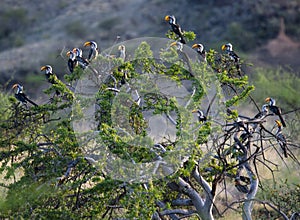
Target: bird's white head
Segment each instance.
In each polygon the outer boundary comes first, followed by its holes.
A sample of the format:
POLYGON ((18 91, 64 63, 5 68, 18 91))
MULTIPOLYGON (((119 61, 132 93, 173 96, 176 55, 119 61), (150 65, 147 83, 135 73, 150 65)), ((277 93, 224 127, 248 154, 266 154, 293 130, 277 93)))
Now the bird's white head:
POLYGON ((169 22, 171 24, 175 24, 176 23, 176 19, 174 15, 166 15, 165 17, 165 21, 169 22))
POLYGON ((233 49, 233 47, 231 43, 227 43, 227 44, 222 45, 221 49, 224 51, 224 50, 228 51, 232 51, 233 49))
POLYGON ((268 97, 265 99, 265 103, 266 101, 269 105, 270 106, 275 106, 276 104, 276 103, 275 99, 271 98, 272 97, 268 97))
POLYGON ((72 50, 75 54, 77 57, 81 57, 82 55, 82 50, 78 48, 73 48, 73 50, 72 50))
POLYGON ((194 44, 192 47, 192 48, 197 50, 198 52, 202 53, 204 49, 204 46, 201 44, 194 44))
POLYGON ((14 84, 12 87, 12 89, 17 89, 16 94, 21 93, 22 93, 23 89, 23 86, 19 84, 14 84))
POLYGON ((50 65, 46 65, 41 67, 41 71, 44 71, 45 69, 45 74, 52 74, 52 67, 50 65))

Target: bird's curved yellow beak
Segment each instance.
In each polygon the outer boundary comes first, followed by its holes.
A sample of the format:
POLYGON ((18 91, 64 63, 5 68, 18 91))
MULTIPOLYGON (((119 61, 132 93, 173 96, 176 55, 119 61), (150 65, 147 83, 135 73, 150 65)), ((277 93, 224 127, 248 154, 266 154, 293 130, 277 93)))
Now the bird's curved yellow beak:
POLYGON ((46 69, 47 67, 46 66, 42 66, 40 70, 42 71, 46 69))
POLYGON ((177 44, 176 40, 175 42, 173 42, 169 45, 172 46, 176 46, 177 44))
POLYGON ((199 110, 195 109, 191 111, 193 112, 191 113, 195 113, 199 110))
POLYGON ((265 102, 269 102, 271 99, 272 98, 268 97, 265 99, 265 102))
POLYGON ((226 49, 226 45, 224 45, 226 44, 222 45, 221 49, 224 51, 226 49))
POLYGON ((192 48, 198 48, 198 44, 194 44, 193 43, 192 48))
POLYGON ((118 50, 124 50, 125 48, 125 46, 124 45, 120 45, 118 48, 118 50))
POLYGON ((279 120, 275 120, 276 123, 278 127, 282 126, 282 124, 279 120))
POLYGON ((68 56, 70 56, 71 52, 69 51, 65 54, 68 56))
POLYGON ((168 15, 165 16, 165 21, 169 21, 170 20, 170 16, 168 15))
POLYGON ((12 87, 12 89, 16 88, 18 85, 19 84, 14 84, 12 87))
POLYGON ((90 43, 92 42, 88 41, 84 43, 84 47, 89 46, 92 44, 90 43))
POLYGON ((72 48, 74 49, 71 51, 75 53, 76 52, 76 48, 72 48))

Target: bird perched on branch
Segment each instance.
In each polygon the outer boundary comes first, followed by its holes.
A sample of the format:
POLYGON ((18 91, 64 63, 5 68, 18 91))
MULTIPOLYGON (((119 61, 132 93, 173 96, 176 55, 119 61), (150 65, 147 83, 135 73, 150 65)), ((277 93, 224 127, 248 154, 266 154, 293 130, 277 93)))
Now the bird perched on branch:
POLYGON ((58 79, 56 75, 54 74, 53 74, 52 70, 52 66, 48 65, 43 66, 41 67, 41 71, 44 71, 45 69, 45 73, 46 79, 47 79, 49 83, 54 84, 56 84, 58 79))
POLYGON ((73 48, 73 50, 71 50, 75 53, 76 59, 76 60, 81 68, 84 69, 89 65, 89 64, 88 60, 82 57, 82 50, 78 48, 73 48))
POLYGON ((84 47, 90 46, 90 52, 89 50, 88 60, 90 61, 94 59, 96 59, 97 55, 98 57, 99 50, 96 42, 94 41, 88 41, 84 43, 84 47))
POLYGON ((267 117, 268 111, 268 106, 269 105, 266 104, 262 105, 262 107, 261 111, 254 116, 254 119, 263 119, 266 115, 267 117))
POLYGON ((227 44, 222 45, 221 49, 227 53, 231 59, 235 61, 235 62, 239 62, 240 58, 233 50, 233 47, 231 43, 227 43, 227 44))
POLYGON ((52 84, 54 89, 57 96, 61 94, 61 93, 63 94, 63 98, 72 99, 74 98, 74 95, 70 89, 68 89, 64 83, 60 80, 58 78, 52 71, 52 67, 50 65, 46 65, 41 67, 41 71, 45 71, 46 78, 48 79, 48 82, 52 84))
POLYGON ((183 50, 183 43, 179 42, 180 41, 176 41, 172 43, 171 42, 170 46, 176 46, 176 51, 177 49, 178 54, 182 60, 188 67, 189 72, 191 77, 194 77, 193 71, 191 66, 189 57, 188 56, 183 50))
POLYGON ((276 103, 275 99, 274 99, 270 97, 269 97, 265 99, 265 102, 269 103, 268 104, 269 110, 273 113, 278 116, 281 122, 283 127, 286 127, 286 124, 281 114, 281 110, 277 105, 276 107, 276 103))
POLYGON ((269 111, 268 106, 268 104, 263 104, 265 105, 262 105, 261 111, 254 116, 251 120, 255 121, 257 122, 253 123, 252 128, 254 132, 258 126, 263 119, 267 116, 269 111))
POLYGON ((176 46, 176 50, 182 52, 183 50, 183 44, 181 42, 177 41, 173 42, 169 45, 174 47, 175 46, 176 46))
POLYGON ((65 54, 69 57, 68 62, 68 67, 70 72, 73 73, 75 67, 77 66, 78 62, 77 62, 75 53, 71 50, 69 51, 65 54))
POLYGON ((207 118, 204 114, 202 110, 198 109, 194 110, 193 109, 192 113, 197 113, 198 120, 199 122, 203 122, 207 121, 207 118))
POLYGON ((240 61, 240 57, 233 51, 233 47, 231 43, 227 43, 227 44, 222 45, 221 49, 227 53, 225 54, 228 54, 231 60, 235 62, 237 71, 238 71, 238 74, 241 75, 241 66, 239 62, 240 61))
POLYGON ((121 58, 124 62, 125 61, 126 55, 126 49, 125 45, 120 45, 118 48, 119 54, 118 52, 117 58, 121 58))
POLYGON ((276 133, 276 137, 279 144, 283 151, 284 155, 287 159, 288 156, 287 151, 287 142, 285 137, 282 133, 282 123, 278 120, 274 121, 276 122, 278 129, 276 133))
POLYGON ((186 42, 183 36, 183 33, 181 28, 179 24, 176 23, 176 19, 174 15, 166 15, 165 17, 165 21, 167 21, 170 25, 172 29, 173 32, 180 38, 180 42, 184 44, 186 44, 186 42))
POLYGON ((23 86, 19 84, 14 84, 12 87, 12 89, 16 89, 15 95, 16 99, 20 101, 23 104, 27 106, 27 102, 28 102, 35 106, 39 106, 36 103, 29 99, 25 93, 23 91, 23 86))
MULTIPOLYGON (((53 84, 57 84, 59 83, 59 79, 58 78, 52 71, 52 66, 48 65, 43 66, 41 67, 41 71, 45 71, 45 75, 47 80, 48 80, 49 83, 53 84)), ((55 93, 56 91, 56 95, 60 95, 60 90, 59 92, 56 88, 55 93)))
POLYGON ((246 194, 249 193, 249 189, 247 185, 245 185, 241 184, 240 180, 236 179, 235 180, 235 186, 237 189, 239 191, 246 194))
POLYGON ((206 50, 205 50, 203 45, 201 44, 195 44, 191 47, 196 50, 199 55, 200 55, 204 62, 208 61, 206 59, 206 50))

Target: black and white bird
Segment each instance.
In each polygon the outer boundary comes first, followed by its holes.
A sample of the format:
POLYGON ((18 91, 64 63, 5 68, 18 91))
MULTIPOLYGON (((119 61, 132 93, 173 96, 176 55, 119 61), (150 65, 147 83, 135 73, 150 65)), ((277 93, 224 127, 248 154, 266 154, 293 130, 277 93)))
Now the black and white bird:
POLYGON ((269 103, 268 104, 269 110, 273 113, 278 116, 283 127, 286 127, 286 124, 281 114, 281 110, 277 105, 276 107, 276 103, 275 99, 274 99, 270 97, 269 97, 265 99, 265 102, 269 103))
POLYGON ((14 84, 12 87, 12 89, 16 89, 15 96, 16 99, 26 106, 27 106, 27 102, 28 102, 35 106, 39 106, 36 103, 29 99, 25 93, 23 91, 23 86, 19 84, 14 84))
POLYGON ((283 151, 283 153, 286 158, 288 157, 287 150, 287 143, 286 138, 282 133, 282 125, 280 121, 278 120, 274 121, 276 122, 278 129, 276 133, 276 135, 277 141, 283 151))
POLYGON ((262 104, 261 111, 256 114, 251 120, 255 121, 252 125, 252 130, 255 131, 258 126, 263 119, 268 115, 269 111, 268 104, 264 104, 263 106, 262 104))
POLYGON ((235 182, 235 186, 239 192, 246 194, 249 193, 249 187, 247 185, 241 184, 240 180, 237 180, 236 178, 235 182))
POLYGON ((238 62, 239 62, 240 58, 233 50, 233 47, 231 43, 227 43, 227 44, 222 45, 221 49, 226 52, 233 61, 238 62))
POLYGON ((191 47, 194 49, 195 49, 200 56, 203 61, 206 62, 207 62, 206 57, 206 50, 205 50, 203 45, 199 43, 200 44, 195 44, 191 47))
POLYGON ((84 47, 90 46, 89 54, 88 56, 88 60, 90 61, 97 58, 99 51, 97 43, 94 41, 88 41, 84 43, 84 47))
POLYGON ((41 67, 41 71, 45 71, 45 75, 48 82, 52 84, 57 84, 57 80, 58 80, 57 76, 52 72, 52 66, 48 65, 45 65, 41 67))
MULTIPOLYGON (((41 71, 45 71, 45 75, 48 82, 52 84, 56 84, 60 83, 60 81, 56 75, 52 72, 52 66, 48 65, 45 65, 41 67, 41 71)), ((56 89, 56 91, 55 89, 56 95, 60 95, 60 91, 56 89)))
POLYGON ((126 58, 126 49, 125 45, 120 45, 118 48, 118 53, 117 58, 121 58, 124 62, 126 58))
POLYGON ((265 105, 262 105, 261 111, 255 115, 253 119, 259 119, 261 120, 266 117, 269 111, 268 108, 268 104, 263 104, 265 105))
POLYGON ((231 43, 227 43, 227 44, 222 45, 221 49, 226 52, 232 61, 234 61, 234 62, 236 66, 236 70, 237 70, 239 75, 241 75, 241 71, 240 58, 233 50, 233 47, 231 43))
POLYGON ((179 38, 181 43, 186 44, 186 42, 183 35, 183 32, 179 24, 176 23, 176 19, 174 15, 166 15, 165 17, 165 21, 167 21, 170 25, 172 29, 172 30, 179 38))
POLYGON ((77 62, 75 53, 71 50, 69 51, 65 54, 69 57, 68 62, 68 68, 71 73, 73 73, 75 67, 77 66, 78 62, 77 62))
POLYGON ((177 41, 173 42, 170 44, 170 46, 175 47, 176 47, 176 50, 182 52, 183 50, 183 44, 181 42, 177 41))
POLYGON ((82 57, 82 50, 78 48, 74 48, 72 51, 74 52, 76 57, 76 61, 77 61, 79 66, 83 69, 84 69, 89 65, 89 61, 86 59, 82 57))
POLYGON ((197 113, 198 120, 199 122, 203 122, 207 121, 207 118, 204 114, 202 110, 198 109, 194 110, 193 109, 192 113, 197 113))

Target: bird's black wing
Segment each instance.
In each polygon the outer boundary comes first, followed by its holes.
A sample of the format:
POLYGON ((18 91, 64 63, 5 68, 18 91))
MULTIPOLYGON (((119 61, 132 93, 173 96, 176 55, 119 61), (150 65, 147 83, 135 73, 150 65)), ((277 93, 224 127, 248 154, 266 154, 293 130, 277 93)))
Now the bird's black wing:
POLYGON ((39 106, 38 105, 27 97, 26 94, 22 93, 17 93, 19 94, 15 94, 15 96, 20 102, 21 100, 21 102, 26 104, 27 102, 27 101, 33 105, 35 106, 39 106))
POLYGON ((89 61, 90 60, 93 54, 93 49, 90 49, 88 57, 89 61))
POLYGON ((180 40, 181 43, 186 44, 186 42, 183 36, 183 34, 181 28, 178 24, 173 24, 171 25, 172 27, 173 32, 179 36, 180 40))
POLYGON ((69 59, 68 62, 68 67, 70 72, 73 73, 74 67, 74 61, 71 59, 69 59))
POLYGON ((286 127, 286 124, 281 114, 281 109, 277 106, 270 106, 270 110, 276 115, 278 116, 281 122, 283 127, 286 127))
POLYGON ((233 59, 234 59, 235 62, 239 62, 240 58, 234 51, 230 51, 229 54, 229 56, 233 59))
POLYGON ((277 136, 278 140, 278 142, 283 151, 284 155, 287 159, 288 156, 287 151, 287 144, 285 136, 281 133, 280 132, 277 136))

